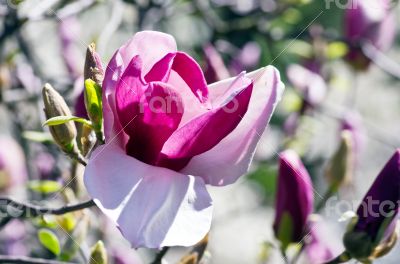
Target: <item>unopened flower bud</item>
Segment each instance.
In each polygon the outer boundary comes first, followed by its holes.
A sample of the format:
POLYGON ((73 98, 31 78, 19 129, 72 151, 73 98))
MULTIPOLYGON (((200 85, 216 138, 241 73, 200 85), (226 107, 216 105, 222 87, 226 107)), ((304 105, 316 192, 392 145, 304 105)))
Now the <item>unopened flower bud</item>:
POLYGON ((379 174, 364 198, 357 210, 357 221, 344 236, 344 242, 347 252, 354 258, 359 260, 370 259, 379 256, 390 248, 391 243, 384 245, 389 241, 395 227, 399 210, 400 200, 400 149, 398 149, 379 174))
POLYGON ((107 254, 104 244, 100 239, 91 249, 91 254, 89 264, 106 264, 108 263, 107 254))
POLYGON ((99 56, 96 52, 95 49, 95 44, 93 43, 87 47, 85 64, 84 71, 84 80, 91 79, 101 86, 104 77, 104 73, 100 57, 99 56))
POLYGON ((328 181, 330 185, 335 191, 342 185, 346 184, 350 182, 352 177, 353 158, 352 145, 352 137, 351 132, 344 130, 341 134, 341 140, 340 145, 336 152, 330 161, 327 168, 326 173, 328 181))
MULTIPOLYGON (((44 111, 47 119, 59 116, 71 116, 70 110, 65 101, 59 93, 49 84, 45 84, 43 88, 42 93, 44 104, 44 111)), ((77 133, 75 125, 72 121, 70 121, 63 124, 55 126, 50 126, 49 129, 52 135, 55 142, 61 149, 67 153, 72 153, 76 147, 75 140, 77 133)))
POLYGON ((313 189, 310 177, 306 169, 297 154, 297 153, 292 150, 286 150, 280 154, 279 172, 277 193, 276 200, 276 214, 273 228, 276 236, 281 242, 284 249, 291 243, 301 241, 306 233, 308 228, 307 221, 313 209, 313 189))

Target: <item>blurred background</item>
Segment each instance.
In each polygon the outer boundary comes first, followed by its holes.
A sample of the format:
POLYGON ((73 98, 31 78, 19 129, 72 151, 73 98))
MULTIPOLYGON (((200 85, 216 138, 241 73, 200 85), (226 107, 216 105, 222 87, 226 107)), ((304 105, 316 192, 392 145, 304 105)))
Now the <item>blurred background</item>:
MULTIPOLYGON (((374 179, 396 148, 400 146, 400 44, 396 26, 399 12, 396 0, 384 8, 378 8, 372 4, 362 19, 353 14, 349 15, 343 1, 327 0, 165 0, 0 0, 0 196, 10 196, 19 201, 35 201, 54 206, 61 205, 87 196, 79 180, 73 183, 72 189, 63 187, 73 175, 81 176, 83 168, 70 162, 55 146, 47 129, 42 127, 45 120, 41 98, 41 90, 44 83, 49 82, 63 95, 73 111, 83 90, 83 69, 87 44, 94 42, 105 66, 115 50, 128 40, 135 32, 146 29, 162 31, 174 35, 179 49, 192 55, 201 65, 209 83, 271 64, 279 69, 286 88, 283 99, 260 143, 251 172, 236 183, 225 188, 210 188, 215 205, 214 218, 208 249, 203 259, 203 263, 283 263, 272 230, 277 170, 278 153, 286 148, 293 148, 300 154, 313 180, 315 191, 315 203, 320 202, 328 187, 327 168, 339 146, 343 129, 351 132, 355 143, 352 149, 354 160, 350 178, 333 197, 332 206, 321 210, 316 222, 316 229, 322 244, 336 255, 343 251, 342 238, 347 223, 338 221, 345 211, 354 210, 374 179), (340 206, 333 206, 348 200, 340 206)), ((42 229, 50 230, 62 248, 62 259, 83 263, 86 252, 99 239, 103 240, 110 257, 110 263, 148 263, 155 252, 145 249, 133 250, 114 227, 95 209, 56 217, 41 217, 28 221, 14 220, 1 226, 0 235, 0 254, 54 258, 54 253, 39 243, 38 233, 42 229), (54 222, 61 223, 65 229, 61 230, 54 222)), ((389 254, 375 263, 399 264, 400 244, 389 254)), ((178 248, 171 251, 166 259, 175 264, 187 250, 178 248)), ((304 251, 298 263, 313 263, 304 251)))

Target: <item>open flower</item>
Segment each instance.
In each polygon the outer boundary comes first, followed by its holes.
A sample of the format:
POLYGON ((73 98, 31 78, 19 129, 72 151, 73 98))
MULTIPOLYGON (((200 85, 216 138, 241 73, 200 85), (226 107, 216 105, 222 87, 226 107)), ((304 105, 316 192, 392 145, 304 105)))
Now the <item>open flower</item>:
POLYGON ((276 199, 276 214, 273 226, 275 236, 281 241, 283 249, 290 243, 302 241, 308 230, 308 219, 313 210, 313 189, 311 179, 307 171, 296 152, 292 150, 287 150, 279 154, 280 155, 278 185, 276 199))
POLYGON ((264 130, 283 91, 278 70, 269 66, 248 74, 243 74, 208 86, 198 64, 186 53, 178 52, 173 37, 159 32, 144 31, 138 33, 115 53, 107 67, 103 83, 103 107, 105 138, 106 144, 99 147, 93 152, 85 171, 85 186, 99 207, 118 227, 126 239, 130 241, 133 247, 143 247, 154 248, 177 245, 188 246, 200 241, 210 229, 212 213, 212 201, 206 189, 205 184, 220 186, 232 183, 247 171, 259 139, 264 130))

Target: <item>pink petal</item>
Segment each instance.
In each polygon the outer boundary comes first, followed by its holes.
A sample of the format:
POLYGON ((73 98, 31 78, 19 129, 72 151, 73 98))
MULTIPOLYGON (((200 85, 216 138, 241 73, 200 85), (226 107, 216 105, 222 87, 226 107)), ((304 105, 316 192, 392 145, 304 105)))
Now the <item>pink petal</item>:
POLYGON ((160 157, 157 165, 173 169, 177 171, 183 168, 190 160, 193 157, 211 149, 236 128, 247 110, 252 92, 253 85, 250 80, 238 91, 229 98, 229 100, 219 107, 204 114, 194 119, 173 133, 167 141, 162 149, 160 157))
POLYGON ((104 126, 106 141, 113 139, 114 140, 118 139, 121 145, 125 139, 121 138, 122 134, 119 133, 122 128, 117 117, 115 115, 115 100, 114 96, 116 83, 131 60, 135 55, 140 55, 143 63, 142 73, 146 74, 156 62, 163 58, 167 53, 176 52, 176 44, 174 38, 171 36, 160 32, 152 31, 143 31, 135 34, 127 43, 117 50, 107 66, 103 83, 103 104, 104 126))
POLYGON ((166 55, 160 60, 156 63, 154 65, 146 75, 144 79, 148 82, 156 81, 165 82, 169 79, 170 74, 176 53, 169 53, 166 55))
POLYGON ((126 69, 117 85, 116 92, 116 108, 120 122, 124 131, 129 137, 126 149, 129 155, 149 164, 154 164, 162 147, 171 134, 176 130, 182 118, 183 108, 180 96, 170 87, 166 84, 158 82, 153 82, 149 84, 145 84, 141 78, 141 61, 139 56, 135 56, 131 61, 126 69))
MULTIPOLYGON (((208 90, 206 81, 202 71, 200 67, 196 61, 187 54, 182 52, 177 52, 168 54, 154 65, 153 67, 145 77, 145 80, 149 82, 152 81, 162 81, 164 82, 168 80, 171 72, 171 70, 175 71, 182 79, 201 103, 207 102, 208 96, 208 90)), ((187 87, 178 87, 184 89, 187 87)))
POLYGON ((135 247, 159 248, 165 246, 190 246, 201 240, 210 229, 212 212, 212 202, 202 179, 198 177, 189 176, 170 170, 145 164, 125 154, 123 149, 114 143, 98 147, 94 152, 85 171, 84 179, 87 190, 98 206, 119 228, 125 238, 135 247))
MULTIPOLYGON (((207 184, 216 185, 226 185, 235 182, 239 177, 247 172, 259 140, 267 125, 277 104, 280 100, 284 87, 280 80, 279 72, 272 65, 247 74, 246 76, 254 81, 254 87, 248 110, 236 129, 211 150, 192 158, 188 165, 181 171, 191 175, 201 176, 207 184)), ((233 78, 214 84, 209 87, 211 98, 213 100, 228 90, 231 82, 238 79, 233 78)))
POLYGON ((199 100, 200 102, 205 103, 208 98, 208 90, 206 81, 201 68, 195 60, 185 53, 181 52, 177 52, 173 64, 172 69, 179 74, 199 100))

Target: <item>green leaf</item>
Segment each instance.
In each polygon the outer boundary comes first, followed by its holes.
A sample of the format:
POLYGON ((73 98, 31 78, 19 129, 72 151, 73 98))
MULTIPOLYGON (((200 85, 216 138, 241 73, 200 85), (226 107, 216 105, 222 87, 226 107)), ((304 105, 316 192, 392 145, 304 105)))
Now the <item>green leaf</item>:
POLYGON ((47 120, 43 125, 44 126, 55 126, 59 125, 64 124, 71 121, 79 122, 85 124, 89 126, 91 126, 91 122, 83 118, 78 117, 74 116, 57 116, 47 120))
POLYGON ((55 255, 59 255, 60 253, 60 244, 58 239, 56 235, 51 231, 47 229, 40 229, 38 233, 38 237, 40 242, 44 247, 50 251, 55 255))
POLYGON ((254 182, 260 186, 263 192, 264 198, 264 202, 267 204, 272 204, 275 195, 277 183, 277 168, 276 166, 271 164, 261 163, 256 170, 251 173, 247 176, 250 181, 254 182))
POLYGON ((62 188, 62 185, 56 181, 46 180, 40 181, 42 180, 33 180, 28 183, 28 188, 33 191, 40 193, 47 194, 57 192, 62 188))
POLYGON ((22 137, 28 140, 41 143, 49 143, 53 142, 53 139, 50 133, 37 131, 25 131, 22 133, 22 137))
POLYGON ((102 118, 103 120, 102 111, 102 88, 96 82, 91 79, 86 79, 85 82, 85 104, 88 115, 93 124, 93 127, 96 132, 101 131, 102 127, 102 118))
POLYGON ((75 227, 72 233, 68 237, 65 243, 62 248, 62 251, 59 257, 60 260, 65 261, 69 261, 73 259, 76 254, 79 250, 79 246, 85 239, 87 237, 87 233, 89 224, 89 220, 87 216, 84 216, 75 226, 75 227))

